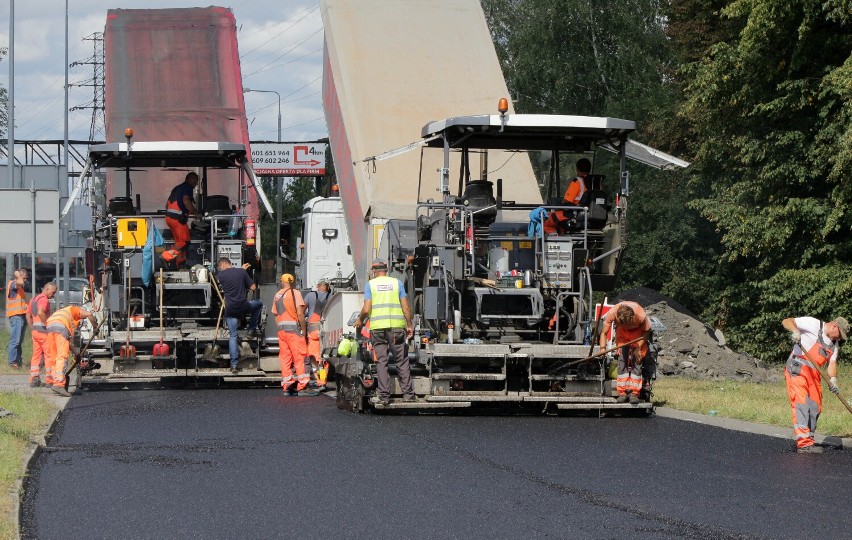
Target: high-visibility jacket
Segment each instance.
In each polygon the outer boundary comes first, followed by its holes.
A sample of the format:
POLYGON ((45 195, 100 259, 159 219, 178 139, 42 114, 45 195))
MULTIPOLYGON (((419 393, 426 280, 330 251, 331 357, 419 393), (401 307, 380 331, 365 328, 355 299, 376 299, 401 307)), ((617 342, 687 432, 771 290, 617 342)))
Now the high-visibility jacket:
POLYGON ((39 310, 38 305, 39 301, 43 299, 48 300, 47 297, 44 293, 40 293, 31 300, 29 304, 29 311, 32 318, 32 331, 46 332, 46 321, 51 314, 49 301, 48 301, 44 321, 38 316, 39 310))
POLYGON ((6 289, 7 293, 6 302, 6 316, 9 317, 26 314, 27 304, 23 287, 17 287, 15 281, 16 280, 10 280, 6 289), (12 289, 14 285, 16 288, 16 292, 13 297, 9 297, 9 293, 12 289))
POLYGON ((300 292, 290 287, 286 289, 282 288, 276 296, 273 302, 273 313, 276 319, 276 324, 279 331, 300 334, 301 330, 298 318, 298 310, 297 306, 304 303, 300 292))
MULTIPOLYGON (((817 381, 820 380, 820 373, 817 366, 825 366, 833 355, 838 345, 835 342, 823 340, 823 326, 821 323, 817 339, 813 346, 807 351, 813 361, 809 360, 806 355, 791 354, 791 360, 803 368, 811 370, 817 381)), ((797 371, 793 369, 790 371, 797 371)))
POLYGON ((82 319, 81 310, 78 306, 69 306, 59 310, 53 314, 47 319, 46 324, 48 333, 60 334, 66 339, 70 340, 73 336, 82 319))
POLYGON ((316 331, 320 330, 320 324, 322 312, 331 294, 325 290, 321 295, 319 291, 313 291, 310 293, 316 295, 316 300, 313 306, 313 311, 309 314, 306 313, 307 327, 308 332, 316 331))
POLYGON ((371 305, 370 320, 371 330, 378 330, 392 328, 405 328, 406 323, 399 296, 400 292, 398 279, 386 276, 380 276, 369 281, 369 286, 371 290, 371 305))

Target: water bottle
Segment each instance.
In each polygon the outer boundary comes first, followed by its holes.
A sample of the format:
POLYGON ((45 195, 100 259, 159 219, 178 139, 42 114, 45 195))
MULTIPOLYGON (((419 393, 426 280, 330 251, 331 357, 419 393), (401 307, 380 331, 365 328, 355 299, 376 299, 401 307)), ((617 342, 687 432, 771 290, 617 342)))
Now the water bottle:
POLYGON ((231 219, 230 219, 228 231, 228 236, 232 238, 236 237, 240 227, 240 219, 238 215, 233 215, 231 219))

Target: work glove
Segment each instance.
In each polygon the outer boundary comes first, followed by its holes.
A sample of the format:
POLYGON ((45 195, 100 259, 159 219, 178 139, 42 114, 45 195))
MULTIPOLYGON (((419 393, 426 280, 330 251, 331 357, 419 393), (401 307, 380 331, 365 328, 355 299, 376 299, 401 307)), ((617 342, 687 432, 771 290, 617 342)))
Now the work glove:
POLYGON ((839 394, 840 389, 839 388, 836 377, 831 377, 829 380, 829 389, 832 393, 836 394, 839 394))
POLYGON ((794 331, 790 333, 790 338, 793 343, 799 343, 801 338, 801 333, 797 330, 794 331))

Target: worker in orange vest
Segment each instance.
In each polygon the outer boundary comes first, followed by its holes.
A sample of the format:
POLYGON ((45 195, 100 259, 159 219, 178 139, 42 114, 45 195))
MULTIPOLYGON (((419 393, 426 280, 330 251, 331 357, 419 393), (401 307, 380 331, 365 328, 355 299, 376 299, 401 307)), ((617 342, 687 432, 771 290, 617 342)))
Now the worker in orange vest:
POLYGON ((305 302, 300 292, 291 286, 295 280, 293 275, 286 273, 280 277, 281 289, 274 295, 272 312, 275 316, 278 331, 279 351, 279 357, 282 379, 281 386, 287 396, 316 396, 317 392, 307 387, 311 376, 305 371, 305 357, 307 353, 307 333, 305 315, 305 302))
POLYGON ((58 310, 47 319, 46 324, 48 337, 45 359, 45 368, 48 373, 52 373, 53 392, 65 397, 70 397, 70 393, 65 390, 65 373, 70 352, 79 355, 79 351, 72 341, 81 321, 87 317, 92 325, 96 325, 94 314, 80 307, 72 305, 58 310))
POLYGON ((824 323, 813 317, 784 318, 782 325, 791 335, 791 339, 795 344, 785 367, 785 377, 789 400, 791 405, 793 426, 797 452, 808 453, 821 453, 823 448, 815 445, 814 437, 817 421, 821 412, 822 398, 821 375, 814 363, 820 366, 827 366, 826 370, 830 378, 828 382, 830 392, 839 393, 837 382, 837 359, 841 340, 847 340, 849 325, 846 319, 842 317, 824 323))
MULTIPOLYGON (((651 329, 650 321, 644 310, 637 302, 623 301, 611 307, 603 321, 604 330, 615 324, 615 346, 619 348, 618 357, 616 387, 618 395, 617 402, 624 403, 638 404, 643 381, 642 372, 642 364, 648 353, 648 340, 651 329), (628 346, 627 343, 638 338, 642 338, 628 346)), ((599 343, 601 353, 606 350, 607 332, 602 330, 599 343)))
POLYGON ((37 387, 41 385, 40 373, 42 364, 45 363, 45 381, 47 386, 52 386, 52 373, 46 368, 47 333, 46 322, 51 313, 50 308, 50 301, 55 295, 58 286, 53 282, 48 282, 43 287, 41 293, 37 295, 30 301, 26 315, 27 322, 31 329, 32 345, 32 355, 30 365, 30 387, 37 387))
POLYGON ((198 211, 194 204, 193 199, 194 190, 199 180, 198 174, 194 172, 189 172, 182 183, 173 188, 168 198, 166 208, 166 223, 172 233, 174 244, 172 249, 164 251, 161 257, 167 262, 173 263, 178 269, 186 265, 187 251, 191 239, 189 226, 187 225, 188 217, 198 215, 198 211))
MULTIPOLYGON (((585 193, 590 188, 587 184, 587 178, 591 170, 591 162, 586 158, 580 158, 576 164, 576 176, 570 183, 563 197, 562 204, 566 206, 579 206, 582 198, 585 193)), ((573 217, 574 211, 558 210, 554 210, 543 223, 544 234, 564 234, 569 229, 569 223, 573 217)))
POLYGON ((6 292, 6 314, 11 332, 8 348, 8 363, 14 369, 20 369, 22 365, 22 347, 23 339, 26 328, 26 320, 27 302, 25 290, 25 284, 28 278, 28 272, 24 269, 18 269, 14 271, 13 279, 8 282, 6 292))
POLYGON ((328 368, 328 362, 322 358, 320 338, 320 323, 323 310, 330 296, 330 286, 324 279, 317 283, 316 290, 305 294, 308 339, 307 352, 311 362, 311 366, 315 367, 314 374, 317 386, 321 389, 325 387, 328 368))

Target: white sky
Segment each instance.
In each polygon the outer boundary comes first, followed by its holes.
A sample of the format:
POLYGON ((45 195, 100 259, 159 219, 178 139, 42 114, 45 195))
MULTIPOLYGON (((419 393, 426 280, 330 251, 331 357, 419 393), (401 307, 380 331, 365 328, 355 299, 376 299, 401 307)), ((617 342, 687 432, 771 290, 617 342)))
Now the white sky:
MULTIPOLYGON (((323 32, 318 0, 231 0, 231 6, 227 2, 215 4, 232 8, 237 24, 243 83, 246 88, 277 91, 281 96, 282 140, 309 140, 327 136, 321 101, 323 32)), ((63 139, 65 0, 14 0, 15 71, 14 75, 15 125, 15 140, 63 139)), ((93 54, 93 42, 82 39, 104 29, 107 11, 112 8, 145 9, 172 7, 206 7, 210 2, 177 0, 69 0, 69 63, 89 60, 93 54)), ((251 140, 276 140, 278 100, 273 93, 245 93, 247 113, 251 140)), ((69 113, 69 139, 88 140, 91 121, 91 108, 69 113)), ((0 46, 9 46, 10 0, 0 0, 0 46)), ((71 87, 68 107, 92 104, 92 87, 71 87)), ((69 69, 70 84, 85 82, 93 77, 92 66, 80 66, 69 69)), ((9 88, 8 56, 0 65, 0 83, 9 88)))

